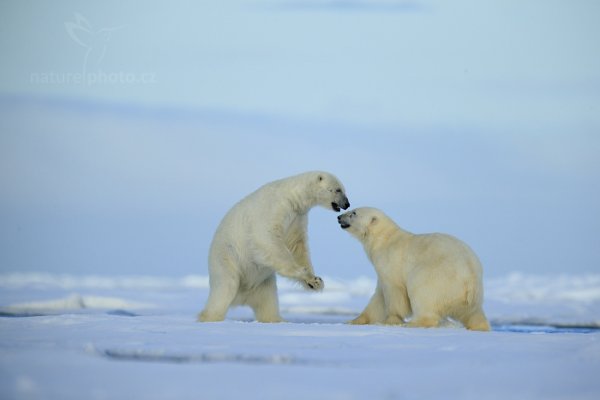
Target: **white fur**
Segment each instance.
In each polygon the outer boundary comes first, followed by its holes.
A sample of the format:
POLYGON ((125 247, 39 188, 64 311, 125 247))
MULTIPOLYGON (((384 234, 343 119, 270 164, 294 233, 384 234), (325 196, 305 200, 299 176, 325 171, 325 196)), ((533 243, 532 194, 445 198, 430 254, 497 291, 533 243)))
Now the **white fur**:
POLYGON ((204 309, 199 316, 200 321, 223 321, 229 306, 246 304, 253 308, 257 320, 263 322, 282 322, 279 311, 275 273, 297 281, 309 290, 320 290, 324 287, 321 278, 315 276, 308 249, 307 237, 308 211, 317 204, 332 209, 334 203, 345 209, 350 207, 343 187, 336 177, 327 172, 310 172, 268 183, 237 203, 224 217, 215 234, 211 245, 209 257, 210 294, 204 309))
POLYGON ((378 282, 376 290, 365 310, 350 323, 357 324, 372 324, 376 323, 401 324, 408 320, 408 326, 429 327, 438 327, 442 319, 449 317, 462 323, 466 328, 474 330, 489 330, 490 326, 482 310, 483 297, 482 268, 478 258, 466 244, 449 235, 439 233, 416 235, 403 230, 381 211, 373 208, 357 208, 338 217, 341 226, 363 243, 364 248, 378 275, 378 282))

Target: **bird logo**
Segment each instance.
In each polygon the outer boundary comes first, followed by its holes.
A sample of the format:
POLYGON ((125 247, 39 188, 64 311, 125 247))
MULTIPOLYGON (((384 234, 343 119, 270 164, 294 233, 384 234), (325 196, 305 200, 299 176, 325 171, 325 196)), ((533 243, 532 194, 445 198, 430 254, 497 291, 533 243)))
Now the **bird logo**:
POLYGON ((102 62, 106 54, 108 44, 112 37, 114 32, 124 28, 124 26, 105 28, 95 30, 89 21, 82 15, 78 13, 74 13, 75 18, 75 22, 66 22, 65 27, 69 36, 78 44, 86 49, 83 65, 83 72, 84 76, 91 71, 95 72, 99 71, 102 62))

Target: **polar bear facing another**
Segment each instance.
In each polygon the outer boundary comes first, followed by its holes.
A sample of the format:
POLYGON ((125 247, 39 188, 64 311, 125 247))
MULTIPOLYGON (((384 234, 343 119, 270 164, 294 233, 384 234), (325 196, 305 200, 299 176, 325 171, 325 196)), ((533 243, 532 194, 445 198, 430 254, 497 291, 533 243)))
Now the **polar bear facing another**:
POLYGON ((490 326, 482 310, 483 297, 482 268, 478 258, 468 246, 454 237, 444 234, 428 234, 416 235, 403 230, 381 211, 373 208, 358 208, 337 217, 341 226, 361 242, 378 275, 378 282, 376 290, 365 310, 350 323, 357 324, 371 324, 375 323, 400 324, 409 319, 408 326, 423 327, 437 327, 442 319, 449 317, 460 322, 468 329, 484 331, 490 330, 490 326))
POLYGON ((210 248, 209 263, 210 293, 206 304, 198 319, 202 322, 223 320, 229 307, 235 305, 249 305, 254 311, 256 319, 261 322, 282 322, 279 311, 275 273, 300 282, 306 289, 318 291, 323 288, 322 279, 314 274, 308 250, 307 237, 308 211, 317 204, 337 212, 350 206, 341 182, 329 172, 310 172, 268 183, 238 202, 225 216, 217 229, 210 248))

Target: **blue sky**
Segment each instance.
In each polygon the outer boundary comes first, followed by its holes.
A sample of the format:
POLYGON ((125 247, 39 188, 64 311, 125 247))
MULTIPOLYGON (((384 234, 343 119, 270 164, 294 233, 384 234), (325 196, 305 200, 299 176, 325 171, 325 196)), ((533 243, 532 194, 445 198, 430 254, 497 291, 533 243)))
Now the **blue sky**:
MULTIPOLYGON (((381 207, 401 225, 415 232, 445 231, 466 240, 480 256, 489 275, 500 275, 515 270, 534 273, 598 272, 600 213, 600 54, 597 50, 599 6, 593 1, 553 2, 364 2, 324 1, 163 3, 105 2, 100 3, 7 1, 0 4, 0 51, 6 56, 0 65, 0 219, 0 270, 112 274, 170 274, 206 273, 206 253, 213 231, 228 207, 266 181, 313 169, 330 170, 344 181, 352 204, 381 207)), ((358 243, 337 227, 334 212, 314 209, 309 223, 314 265, 322 275, 349 277, 373 273, 358 243)))

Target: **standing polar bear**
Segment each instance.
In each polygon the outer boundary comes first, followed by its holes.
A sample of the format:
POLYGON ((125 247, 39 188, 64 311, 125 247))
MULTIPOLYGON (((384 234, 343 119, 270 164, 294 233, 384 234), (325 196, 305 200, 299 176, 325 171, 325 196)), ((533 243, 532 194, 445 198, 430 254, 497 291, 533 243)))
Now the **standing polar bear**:
POLYGON ((341 226, 361 242, 378 275, 378 282, 376 290, 365 310, 350 323, 357 324, 371 324, 375 323, 400 324, 409 318, 408 326, 423 327, 437 327, 442 319, 448 317, 461 322, 468 329, 486 331, 491 329, 482 309, 483 298, 482 275, 482 267, 477 257, 467 245, 452 236, 444 234, 428 234, 416 235, 403 230, 381 211, 373 208, 359 208, 337 216, 341 226))
POLYGON ((248 305, 253 309, 256 319, 261 322, 282 322, 279 310, 275 273, 300 282, 306 289, 318 291, 323 289, 323 280, 315 275, 308 251, 307 238, 308 210, 317 205, 332 209, 337 212, 350 206, 342 183, 329 172, 309 172, 268 183, 238 202, 225 216, 217 229, 210 248, 209 261, 210 293, 204 309, 197 318, 203 322, 223 320, 229 307, 235 305, 248 305))

